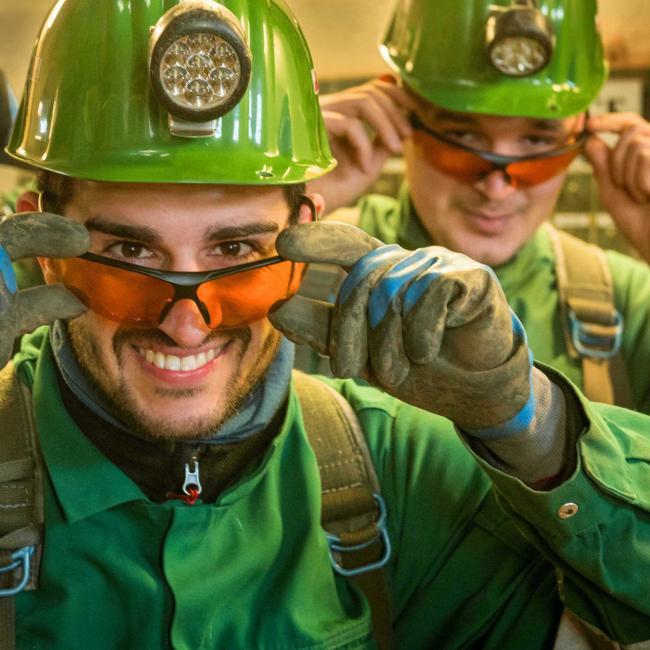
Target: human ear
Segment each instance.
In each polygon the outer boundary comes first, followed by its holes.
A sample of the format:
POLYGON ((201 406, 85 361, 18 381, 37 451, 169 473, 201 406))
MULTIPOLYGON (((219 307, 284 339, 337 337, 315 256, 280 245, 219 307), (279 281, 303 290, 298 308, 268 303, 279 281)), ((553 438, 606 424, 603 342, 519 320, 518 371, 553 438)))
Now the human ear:
POLYGON ((39 212, 39 196, 37 192, 33 191, 26 191, 19 196, 16 202, 16 213, 29 212, 39 212))
POLYGON ((310 199, 314 206, 316 215, 313 215, 309 205, 305 203, 301 205, 297 223, 307 223, 318 219, 323 214, 325 207, 325 203, 324 198, 319 194, 313 193, 305 195, 310 199))

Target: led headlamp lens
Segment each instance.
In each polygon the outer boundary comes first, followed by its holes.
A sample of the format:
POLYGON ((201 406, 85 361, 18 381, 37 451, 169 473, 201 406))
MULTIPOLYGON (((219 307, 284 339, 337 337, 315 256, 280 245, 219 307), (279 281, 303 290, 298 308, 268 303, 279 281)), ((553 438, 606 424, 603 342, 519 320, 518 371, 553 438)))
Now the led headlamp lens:
POLYGON ((241 66, 236 52, 233 47, 222 38, 214 34, 201 33, 181 37, 170 46, 163 56, 160 65, 160 78, 164 89, 174 103, 183 108, 204 110, 221 106, 231 98, 237 89, 241 78, 241 66))
POLYGON ((150 72, 152 85, 160 102, 175 119, 195 123, 213 121, 235 107, 247 90, 251 73, 251 54, 243 31, 236 17, 224 6, 210 0, 187 0, 176 6, 163 16, 152 32, 150 62, 150 72))
POLYGON ((547 64, 547 50, 539 41, 524 37, 508 37, 495 44, 491 51, 491 59, 494 66, 500 71, 509 76, 527 76, 536 72, 547 64))
POLYGON ((525 2, 520 2, 509 8, 498 9, 489 19, 487 25, 487 45, 490 62, 502 74, 514 77, 525 77, 537 73, 549 63, 553 52, 554 38, 552 26, 548 20, 536 7, 525 2))

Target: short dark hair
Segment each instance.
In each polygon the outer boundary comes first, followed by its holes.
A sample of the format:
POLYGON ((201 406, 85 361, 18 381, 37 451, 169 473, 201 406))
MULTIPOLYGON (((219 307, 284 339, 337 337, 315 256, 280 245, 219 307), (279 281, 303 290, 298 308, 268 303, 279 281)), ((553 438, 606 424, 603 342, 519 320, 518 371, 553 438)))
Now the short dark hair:
POLYGON ((48 212, 57 213, 61 214, 67 203, 71 200, 75 190, 76 180, 73 178, 49 171, 40 171, 36 180, 36 188, 40 195, 43 209, 48 212))
MULTIPOLYGON (((43 209, 48 212, 62 214, 65 207, 72 198, 76 187, 77 179, 49 171, 41 171, 38 175, 36 183, 37 191, 41 194, 43 209)), ((302 203, 302 198, 307 188, 304 183, 281 186, 290 209, 291 221, 296 220, 302 203)))

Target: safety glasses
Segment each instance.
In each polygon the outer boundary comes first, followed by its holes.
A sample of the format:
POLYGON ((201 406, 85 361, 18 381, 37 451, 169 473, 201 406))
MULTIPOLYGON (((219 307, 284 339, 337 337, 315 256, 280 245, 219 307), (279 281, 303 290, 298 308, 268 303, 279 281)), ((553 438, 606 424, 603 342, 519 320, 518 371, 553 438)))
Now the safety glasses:
MULTIPOLYGON (((61 282, 78 297, 88 308, 113 321, 139 327, 159 327, 176 303, 182 300, 189 300, 194 303, 209 328, 224 327, 230 328, 239 327, 267 317, 274 307, 297 293, 306 268, 306 264, 296 263, 274 256, 239 265, 202 272, 177 272, 153 269, 90 253, 78 257, 52 260, 55 281, 61 282)), ((315 207, 306 196, 301 202, 310 205, 315 220, 315 207)))
POLYGON ((194 302, 208 327, 238 327, 266 317, 275 305, 294 296, 300 285, 305 265, 291 262, 277 256, 229 268, 205 272, 170 272, 146 268, 88 253, 78 258, 59 259, 55 261, 60 281, 80 299, 88 308, 113 321, 140 327, 159 327, 177 301, 188 300, 194 302))
POLYGON ((473 184, 481 180, 496 169, 505 175, 507 181, 516 189, 527 188, 544 182, 564 171, 580 152, 588 136, 588 132, 584 131, 577 135, 575 141, 557 149, 531 156, 520 157, 516 156, 505 156, 468 147, 431 129, 422 122, 415 112, 411 112, 410 121, 414 131, 414 141, 428 163, 445 174, 464 183, 473 184))

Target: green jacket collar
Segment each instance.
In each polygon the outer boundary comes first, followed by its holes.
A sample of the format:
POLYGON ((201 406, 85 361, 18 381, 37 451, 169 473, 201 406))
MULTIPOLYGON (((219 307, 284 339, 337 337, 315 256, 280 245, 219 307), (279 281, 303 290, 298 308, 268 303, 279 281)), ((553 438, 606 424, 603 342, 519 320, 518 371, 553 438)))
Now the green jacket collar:
POLYGON ((53 356, 50 346, 49 337, 45 336, 40 354, 36 363, 33 388, 34 412, 43 455, 54 490, 67 521, 72 523, 127 502, 146 498, 140 488, 102 454, 78 428, 64 407, 60 395, 53 356))
MULTIPOLYGON (((66 520, 72 523, 125 503, 137 500, 150 501, 137 484, 104 456, 81 431, 66 410, 61 399, 53 354, 50 345, 48 331, 46 326, 23 338, 20 351, 13 359, 20 378, 32 387, 35 419, 43 455, 49 477, 66 520)), ((218 506, 227 506, 248 495, 254 490, 267 471, 272 458, 284 444, 299 419, 298 414, 299 406, 295 390, 292 386, 286 414, 279 435, 275 437, 259 465, 221 495, 218 506)), ((169 501, 169 507, 188 507, 180 501, 169 501)))

